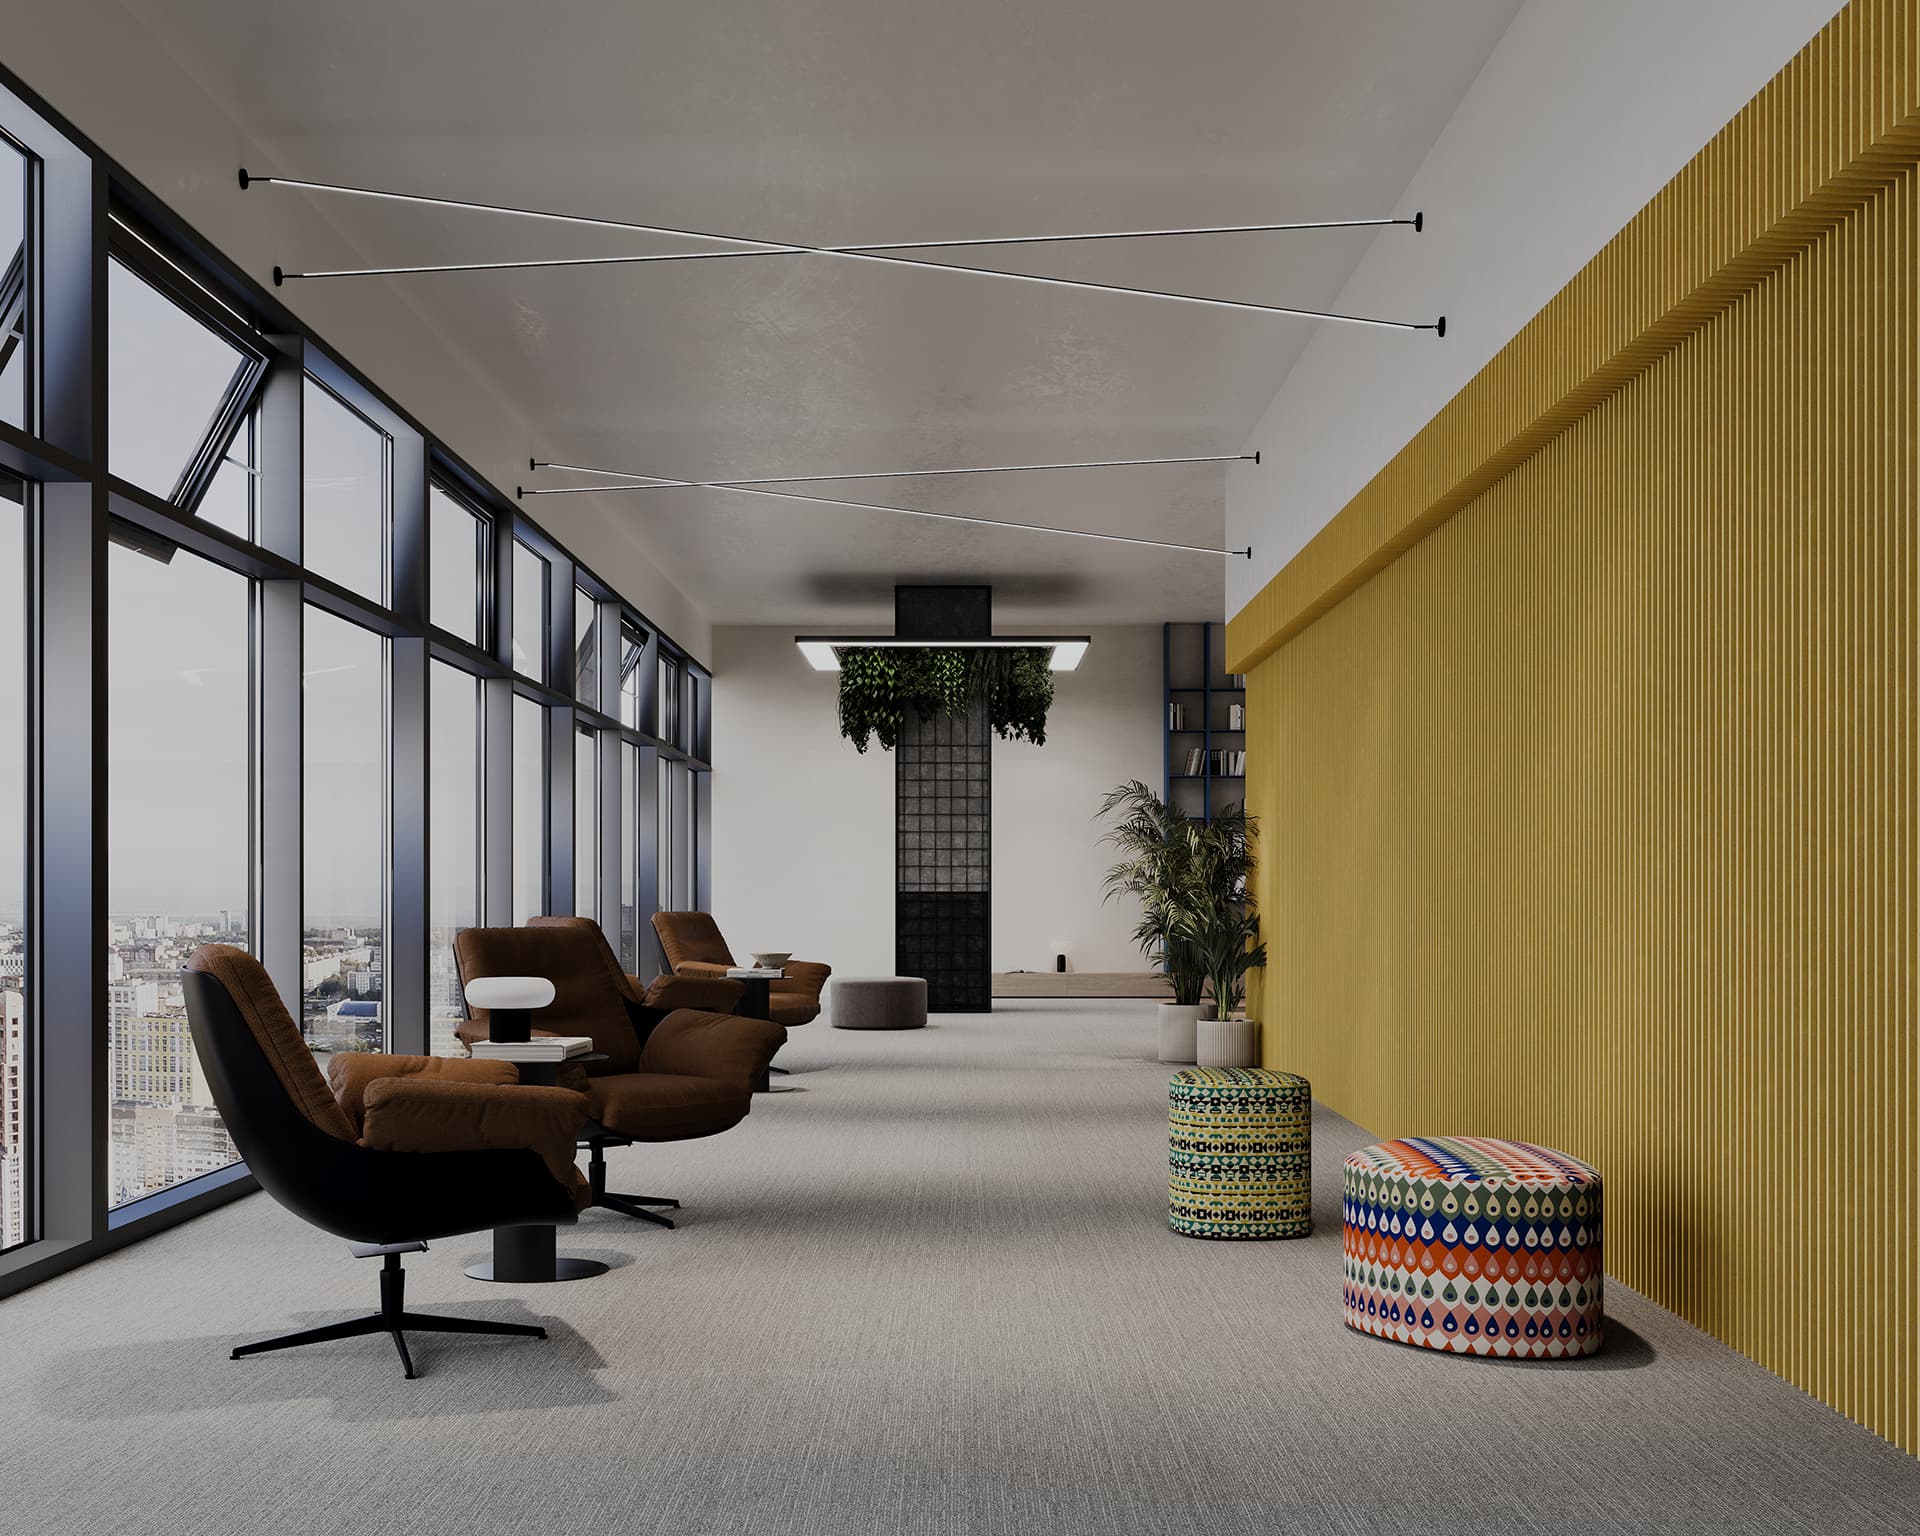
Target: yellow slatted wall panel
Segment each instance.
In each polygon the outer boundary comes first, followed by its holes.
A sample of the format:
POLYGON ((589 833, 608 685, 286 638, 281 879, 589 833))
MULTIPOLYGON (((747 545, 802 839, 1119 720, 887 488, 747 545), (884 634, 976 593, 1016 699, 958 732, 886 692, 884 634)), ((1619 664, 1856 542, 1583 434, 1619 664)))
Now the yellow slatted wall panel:
POLYGON ((1272 955, 1261 1000, 1267 1064, 1306 1072, 1322 1099, 1377 1134, 1476 1133, 1539 1140, 1595 1162, 1609 1181, 1608 1269, 1619 1278, 1910 1451, 1920 1448, 1920 992, 1916 988, 1920 588, 1920 185, 1904 172, 1275 649, 1251 674, 1250 807, 1264 819, 1258 893, 1272 955))

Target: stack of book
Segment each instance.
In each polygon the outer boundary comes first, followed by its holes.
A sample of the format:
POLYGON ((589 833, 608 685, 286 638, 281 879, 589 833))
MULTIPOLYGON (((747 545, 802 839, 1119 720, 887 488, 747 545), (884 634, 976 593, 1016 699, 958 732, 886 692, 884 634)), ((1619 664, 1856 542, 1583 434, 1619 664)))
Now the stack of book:
POLYGON ((1205 773, 1214 776, 1244 776, 1246 753, 1242 750, 1217 750, 1209 752, 1196 747, 1186 753, 1183 776, 1196 777, 1205 773))
POLYGON ((552 1036, 548 1035, 521 1042, 477 1041, 470 1046, 472 1057, 483 1059, 500 1059, 518 1062, 562 1062, 591 1052, 594 1047, 591 1037, 552 1036))

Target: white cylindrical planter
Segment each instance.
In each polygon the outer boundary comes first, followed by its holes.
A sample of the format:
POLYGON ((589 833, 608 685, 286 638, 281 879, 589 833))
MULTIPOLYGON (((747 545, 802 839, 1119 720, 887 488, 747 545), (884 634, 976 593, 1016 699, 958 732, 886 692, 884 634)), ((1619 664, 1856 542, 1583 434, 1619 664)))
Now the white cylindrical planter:
POLYGON ((1202 1019, 1197 1022, 1196 1065, 1203 1067, 1229 1067, 1246 1068, 1254 1065, 1254 1026, 1247 1018, 1242 1017, 1225 1020, 1202 1019))
POLYGON ((1192 1063, 1196 1061, 1196 1028, 1201 1006, 1163 1003, 1158 1008, 1160 1034, 1159 1061, 1173 1063, 1192 1063))

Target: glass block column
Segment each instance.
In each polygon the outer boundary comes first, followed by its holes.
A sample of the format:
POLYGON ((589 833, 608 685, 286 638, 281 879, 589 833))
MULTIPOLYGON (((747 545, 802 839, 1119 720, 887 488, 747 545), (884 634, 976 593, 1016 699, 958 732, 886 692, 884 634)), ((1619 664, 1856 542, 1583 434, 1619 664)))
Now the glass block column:
POLYGON ((978 705, 964 717, 910 718, 903 726, 896 752, 896 974, 926 978, 929 1010, 940 1012, 983 1012, 991 1010, 991 734, 985 710, 978 705))

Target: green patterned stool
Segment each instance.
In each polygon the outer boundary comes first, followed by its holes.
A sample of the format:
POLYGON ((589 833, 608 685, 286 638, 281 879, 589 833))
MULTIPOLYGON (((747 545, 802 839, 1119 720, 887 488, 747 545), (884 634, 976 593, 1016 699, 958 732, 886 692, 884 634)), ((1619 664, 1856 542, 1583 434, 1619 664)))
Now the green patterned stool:
POLYGON ((1288 1238, 1308 1235, 1311 1225, 1310 1129, 1311 1091, 1308 1080, 1293 1073, 1243 1068, 1189 1068, 1172 1077, 1169 1088, 1170 1225, 1175 1232, 1197 1237, 1236 1239, 1288 1238))

